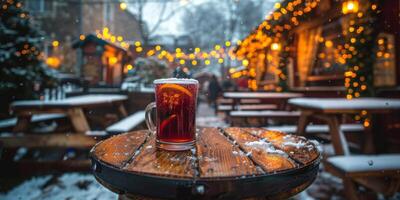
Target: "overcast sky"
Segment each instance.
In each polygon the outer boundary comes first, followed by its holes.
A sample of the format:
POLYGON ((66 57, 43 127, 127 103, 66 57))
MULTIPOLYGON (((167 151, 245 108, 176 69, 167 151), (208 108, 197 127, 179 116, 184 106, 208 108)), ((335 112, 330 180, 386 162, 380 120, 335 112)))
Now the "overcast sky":
MULTIPOLYGON (((181 27, 181 19, 185 9, 186 8, 204 3, 212 2, 214 3, 218 3, 218 0, 178 0, 176 1, 172 1, 167 4, 166 11, 164 16, 167 16, 171 12, 176 9, 178 9, 178 12, 172 16, 169 20, 161 24, 155 33, 155 34, 160 35, 170 35, 168 34, 177 35, 181 35, 186 33, 181 27)), ((150 28, 154 27, 154 24, 157 22, 159 14, 162 9, 162 4, 158 2, 148 2, 144 8, 144 19, 148 24, 150 28)), ((282 0, 266 0, 263 5, 263 9, 265 9, 265 15, 270 12, 272 7, 274 3, 282 0)), ((130 7, 129 9, 135 13, 134 8, 130 7)), ((249 0, 240 0, 243 1, 251 1, 249 0)))

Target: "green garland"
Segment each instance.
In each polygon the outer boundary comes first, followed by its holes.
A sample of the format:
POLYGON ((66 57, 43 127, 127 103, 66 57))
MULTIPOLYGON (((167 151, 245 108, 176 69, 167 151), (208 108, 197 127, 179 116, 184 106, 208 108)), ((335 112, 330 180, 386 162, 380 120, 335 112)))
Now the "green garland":
POLYGON ((289 63, 289 50, 286 44, 286 42, 282 43, 282 50, 280 54, 280 57, 278 69, 280 70, 280 74, 278 76, 277 91, 286 91, 288 90, 287 79, 287 67, 289 63))
POLYGON ((376 58, 376 44, 378 32, 376 25, 378 10, 378 1, 374 0, 370 0, 369 3, 363 4, 369 7, 365 9, 365 12, 359 12, 350 15, 350 26, 353 30, 352 32, 348 31, 347 35, 345 35, 346 43, 349 45, 346 52, 347 55, 351 55, 351 58, 347 58, 346 63, 345 84, 348 99, 360 97, 374 96, 373 87, 373 68, 376 58))

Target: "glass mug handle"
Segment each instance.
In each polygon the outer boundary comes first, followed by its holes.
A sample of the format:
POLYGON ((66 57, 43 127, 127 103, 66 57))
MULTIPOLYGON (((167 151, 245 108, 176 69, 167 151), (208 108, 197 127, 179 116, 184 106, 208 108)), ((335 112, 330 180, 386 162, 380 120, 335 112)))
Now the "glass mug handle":
POLYGON ((149 104, 148 104, 145 110, 145 118, 146 124, 148 128, 149 131, 153 134, 157 133, 156 132, 156 127, 152 119, 151 115, 151 111, 156 108, 156 104, 157 103, 153 102, 149 104))

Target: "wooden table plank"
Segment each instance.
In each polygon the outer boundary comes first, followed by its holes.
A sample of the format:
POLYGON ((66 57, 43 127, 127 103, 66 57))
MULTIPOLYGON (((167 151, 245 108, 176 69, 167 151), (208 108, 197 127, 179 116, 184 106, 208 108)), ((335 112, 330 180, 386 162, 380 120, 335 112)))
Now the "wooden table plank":
POLYGON ((198 138, 197 145, 197 155, 199 159, 199 165, 200 177, 205 178, 231 177, 235 176, 239 177, 249 175, 260 174, 262 173, 245 154, 245 153, 236 146, 231 143, 217 128, 205 128, 200 131, 198 138))
POLYGON ((226 134, 239 144, 240 147, 250 156, 252 160, 263 168, 263 170, 270 173, 285 170, 291 169, 296 167, 296 163, 292 160, 289 157, 286 153, 278 149, 275 149, 273 145, 267 141, 261 139, 245 131, 240 128, 226 128, 224 130, 226 134))
POLYGON ((304 165, 306 165, 318 158, 319 154, 315 143, 310 142, 303 137, 296 136, 288 134, 283 133, 278 131, 271 131, 261 128, 243 128, 243 130, 247 131, 256 136, 267 140, 273 144, 276 147, 282 150, 291 157, 291 158, 304 165))
POLYGON ((129 161, 135 153, 138 148, 143 144, 148 136, 148 131, 138 131, 131 133, 123 134, 112 137, 106 140, 108 142, 102 142, 98 144, 94 150, 93 155, 104 162, 117 167, 124 167, 125 163, 129 161))
POLYGON ((156 147, 155 138, 153 135, 144 145, 140 152, 128 165, 124 167, 124 170, 129 171, 140 173, 146 173, 161 176, 169 177, 190 178, 194 178, 195 174, 194 165, 195 159, 195 152, 189 150, 189 151, 174 152, 170 151, 158 150, 156 147))

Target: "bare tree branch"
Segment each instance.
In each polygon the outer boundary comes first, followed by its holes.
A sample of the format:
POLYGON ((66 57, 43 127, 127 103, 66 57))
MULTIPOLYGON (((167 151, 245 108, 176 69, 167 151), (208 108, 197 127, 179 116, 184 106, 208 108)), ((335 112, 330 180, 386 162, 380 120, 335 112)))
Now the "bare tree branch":
POLYGON ((187 7, 188 4, 183 5, 171 11, 167 16, 163 17, 164 14, 166 9, 166 6, 168 2, 165 2, 163 5, 162 12, 161 10, 160 16, 158 20, 155 24, 151 30, 150 32, 149 30, 149 35, 152 35, 157 28, 164 22, 168 20, 172 17, 178 12, 182 9, 187 7))

